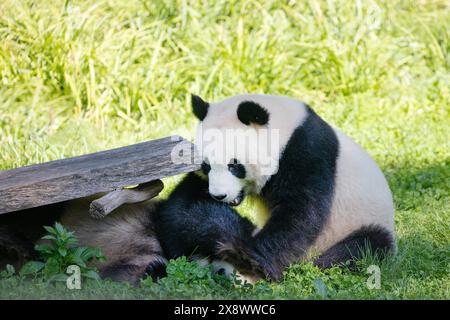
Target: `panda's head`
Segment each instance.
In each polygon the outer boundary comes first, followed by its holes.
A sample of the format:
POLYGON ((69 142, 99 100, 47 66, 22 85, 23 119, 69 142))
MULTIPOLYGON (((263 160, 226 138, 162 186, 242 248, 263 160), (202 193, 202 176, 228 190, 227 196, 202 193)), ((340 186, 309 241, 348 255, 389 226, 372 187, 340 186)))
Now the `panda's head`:
POLYGON ((209 103, 197 96, 192 95, 192 103, 193 113, 200 121, 197 132, 196 143, 202 159, 202 171, 208 178, 210 195, 215 199, 235 206, 240 204, 247 194, 258 194, 270 177, 277 172, 280 155, 293 129, 297 125, 300 112, 299 103, 287 98, 262 95, 245 95, 235 96, 217 103, 209 103))

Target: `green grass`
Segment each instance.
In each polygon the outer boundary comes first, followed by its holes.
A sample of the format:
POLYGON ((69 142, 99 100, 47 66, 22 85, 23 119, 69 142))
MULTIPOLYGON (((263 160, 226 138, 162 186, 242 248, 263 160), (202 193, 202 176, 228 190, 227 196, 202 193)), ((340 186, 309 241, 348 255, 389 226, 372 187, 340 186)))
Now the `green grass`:
MULTIPOLYGON (((394 195, 399 250, 397 256, 381 263, 382 281, 380 290, 367 290, 364 268, 372 263, 370 257, 362 262, 362 271, 357 273, 336 269, 322 272, 307 264, 297 264, 288 270, 283 281, 277 284, 262 283, 251 289, 235 289, 204 280, 195 286, 173 277, 167 283, 135 289, 106 281, 86 283, 82 291, 70 291, 63 286, 44 283, 42 279, 26 280, 17 276, 5 276, 0 281, 0 298, 156 298, 160 297, 301 298, 414 298, 450 298, 450 31, 450 6, 448 1, 340 1, 333 5, 333 1, 169 1, 102 0, 96 1, 39 1, 3 0, 0 4, 0 170, 131 144, 176 133, 191 138, 196 121, 190 113, 189 94, 193 92, 213 101, 232 95, 248 92, 288 95, 306 101, 325 119, 351 136, 373 156, 385 172, 394 195)), ((251 217, 252 208, 247 205, 241 211, 251 217)), ((165 183, 172 187, 178 178, 170 178, 165 183)))

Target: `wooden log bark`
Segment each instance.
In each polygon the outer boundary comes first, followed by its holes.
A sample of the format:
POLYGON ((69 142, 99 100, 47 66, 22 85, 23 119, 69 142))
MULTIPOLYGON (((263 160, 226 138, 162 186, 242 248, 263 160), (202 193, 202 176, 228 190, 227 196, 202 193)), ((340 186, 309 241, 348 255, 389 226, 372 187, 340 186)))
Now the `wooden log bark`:
POLYGON ((103 192, 109 192, 116 189, 147 182, 182 173, 194 171, 200 169, 200 164, 194 161, 193 145, 182 137, 173 136, 128 146, 81 156, 13 169, 0 172, 0 214, 84 197, 103 192), (174 152, 181 153, 177 162, 172 161, 174 152))
POLYGON ((115 190, 107 194, 102 197, 91 202, 90 207, 90 215, 95 218, 99 219, 104 217, 123 204, 129 204, 142 202, 150 199, 158 195, 163 190, 163 184, 161 180, 157 180, 142 184, 135 188, 129 189, 121 189, 115 190))

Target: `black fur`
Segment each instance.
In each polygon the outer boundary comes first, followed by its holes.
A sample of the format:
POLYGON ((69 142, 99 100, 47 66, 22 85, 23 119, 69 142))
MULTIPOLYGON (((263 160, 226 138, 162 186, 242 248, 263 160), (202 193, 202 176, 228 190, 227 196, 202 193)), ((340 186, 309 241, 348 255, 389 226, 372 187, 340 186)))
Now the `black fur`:
POLYGON ((232 159, 231 163, 228 164, 228 170, 235 176, 240 179, 244 179, 246 175, 246 171, 245 166, 239 163, 238 162, 236 159, 232 159))
POLYGON ((207 175, 211 169, 211 167, 208 163, 207 164, 204 160, 201 165, 201 169, 204 174, 207 175))
POLYGON ((279 280, 284 269, 293 262, 299 261, 314 242, 322 229, 330 213, 333 195, 336 166, 336 160, 338 156, 338 141, 333 129, 308 107, 308 114, 303 124, 294 131, 280 159, 278 172, 271 177, 262 190, 261 195, 268 204, 271 216, 264 228, 249 242, 234 243, 222 253, 230 257, 229 262, 235 265, 242 265, 246 264, 255 271, 262 270, 261 276, 266 276, 274 280, 279 280), (244 262, 241 257, 246 257, 244 262))
POLYGON ((213 200, 208 193, 208 183, 192 172, 180 183, 165 202, 161 204, 155 216, 155 229, 165 257, 169 259, 178 257, 183 255, 188 256, 199 255, 205 257, 215 258, 220 243, 231 242, 248 242, 255 227, 250 221, 242 217, 226 204, 213 200))
POLYGON ((269 115, 268 111, 257 103, 252 101, 245 101, 240 103, 237 110, 237 115, 240 121, 248 126, 252 123, 260 125, 264 125, 268 123, 269 119, 269 115))
POLYGON ((153 281, 154 282, 155 282, 159 279, 164 277, 167 275, 166 270, 166 265, 163 261, 159 260, 148 265, 145 271, 145 275, 151 277, 153 281))
POLYGON ((203 100, 198 96, 192 94, 191 97, 191 102, 194 115, 201 121, 206 117, 209 107, 209 103, 208 103, 203 100))
POLYGON ((355 231, 338 243, 333 246, 317 258, 313 263, 321 268, 327 268, 336 265, 338 266, 350 261, 350 267, 354 267, 355 260, 360 259, 366 248, 374 255, 379 258, 383 258, 386 254, 388 252, 394 248, 394 241, 390 233, 385 228, 375 225, 365 226, 355 231))

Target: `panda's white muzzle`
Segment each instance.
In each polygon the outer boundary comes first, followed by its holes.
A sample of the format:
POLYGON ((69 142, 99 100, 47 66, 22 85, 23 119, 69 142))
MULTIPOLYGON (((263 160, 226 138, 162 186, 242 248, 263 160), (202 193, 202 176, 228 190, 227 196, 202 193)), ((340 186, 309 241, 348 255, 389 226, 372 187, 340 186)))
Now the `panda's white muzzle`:
POLYGON ((216 195, 211 193, 210 194, 211 196, 214 200, 224 202, 230 205, 231 206, 238 206, 243 200, 245 196, 245 194, 243 190, 241 190, 238 195, 238 196, 231 200, 227 200, 227 198, 230 198, 225 194, 216 195))

